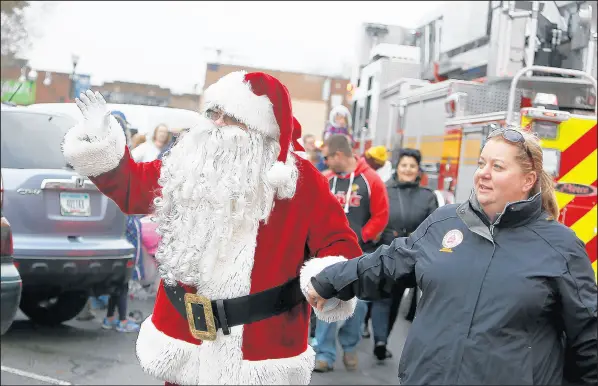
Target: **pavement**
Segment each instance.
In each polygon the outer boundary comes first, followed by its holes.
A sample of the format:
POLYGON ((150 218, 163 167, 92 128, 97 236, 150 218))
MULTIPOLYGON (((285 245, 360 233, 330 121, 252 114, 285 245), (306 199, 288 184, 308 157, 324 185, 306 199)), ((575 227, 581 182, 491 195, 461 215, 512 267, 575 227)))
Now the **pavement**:
MULTIPOLYGON (((33 324, 20 311, 12 327, 1 339, 1 367, 0 385, 163 385, 164 383, 144 373, 138 363, 135 353, 135 342, 137 333, 121 333, 103 330, 100 325, 106 311, 95 311, 96 318, 88 322, 73 320, 57 327, 44 327, 33 324)), ((313 373, 311 385, 398 385, 398 361, 410 323, 405 321, 402 316, 407 311, 403 309, 392 332, 388 348, 395 356, 380 365, 373 355, 373 339, 363 339, 358 348, 359 370, 350 372, 345 370, 342 360, 342 353, 339 348, 338 359, 333 372, 323 374, 313 373)), ((152 310, 153 300, 132 300, 129 304, 129 310, 140 310, 146 317, 152 310)))

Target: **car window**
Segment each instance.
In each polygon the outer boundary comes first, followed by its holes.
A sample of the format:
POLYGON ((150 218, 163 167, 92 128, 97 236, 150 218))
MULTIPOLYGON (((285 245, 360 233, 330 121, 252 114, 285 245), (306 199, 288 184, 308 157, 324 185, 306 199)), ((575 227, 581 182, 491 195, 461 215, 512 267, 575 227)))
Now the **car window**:
POLYGON ((1 130, 0 134, 1 150, 0 155, 2 168, 39 169, 60 169, 65 167, 66 163, 61 150, 61 145, 64 136, 68 129, 75 125, 75 121, 68 117, 37 113, 31 113, 15 111, 1 111, 1 130))

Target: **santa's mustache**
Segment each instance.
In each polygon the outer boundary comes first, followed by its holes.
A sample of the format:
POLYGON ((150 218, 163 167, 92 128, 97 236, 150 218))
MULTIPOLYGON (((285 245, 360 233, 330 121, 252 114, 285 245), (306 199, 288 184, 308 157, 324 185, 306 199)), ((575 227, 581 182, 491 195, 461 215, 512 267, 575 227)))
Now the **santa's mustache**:
POLYGON ((256 145, 256 139, 258 133, 234 125, 224 126, 217 126, 210 120, 205 119, 197 125, 182 133, 172 148, 167 154, 173 153, 178 148, 186 147, 190 150, 196 145, 198 151, 207 144, 218 147, 222 151, 230 151, 242 147, 256 145))

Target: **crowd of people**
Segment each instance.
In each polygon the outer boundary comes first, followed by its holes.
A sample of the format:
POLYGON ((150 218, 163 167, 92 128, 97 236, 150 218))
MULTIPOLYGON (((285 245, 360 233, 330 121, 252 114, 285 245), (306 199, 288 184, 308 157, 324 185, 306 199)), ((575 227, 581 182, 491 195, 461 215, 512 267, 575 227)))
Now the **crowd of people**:
POLYGON ((382 362, 393 356, 387 345, 405 289, 420 288, 421 300, 414 289, 407 318, 413 321, 398 365, 401 384, 560 384, 564 383, 597 384, 598 376, 596 281, 584 246, 572 230, 557 222, 559 212, 552 179, 543 168, 543 153, 537 138, 514 127, 501 128, 490 133, 482 149, 469 201, 456 205, 440 206, 435 192, 421 186, 421 153, 414 149, 401 149, 393 166, 384 147, 372 147, 362 156, 356 153, 348 109, 333 108, 320 149, 314 136, 303 137, 304 154, 295 153, 300 125, 293 116, 288 91, 278 80, 264 73, 233 72, 205 90, 205 113, 195 129, 186 131, 169 152, 167 132, 157 126, 143 154, 155 161, 135 163, 135 149, 127 151, 123 130, 117 119, 106 120, 106 103, 100 94, 89 91, 77 101, 85 119, 66 134, 64 149, 66 159, 130 216, 155 214, 163 237, 156 254, 162 280, 152 315, 141 324, 136 349, 143 370, 171 384, 309 384, 312 370, 329 373, 336 363, 336 342, 343 348, 343 363, 349 371, 359 368, 356 348, 362 338, 373 336, 373 355, 382 362), (101 166, 91 161, 101 157, 107 158, 101 166))
MULTIPOLYGON (((388 150, 383 146, 370 147, 362 157, 358 155, 352 134, 350 113, 346 107, 338 106, 331 110, 328 124, 323 134, 321 147, 316 147, 316 137, 310 133, 303 136, 303 145, 306 151, 306 156, 314 166, 328 178, 331 191, 343 208, 352 230, 356 233, 362 252, 373 253, 379 246, 391 243, 394 238, 408 236, 439 206, 433 190, 420 186, 421 174, 421 153, 415 149, 403 149, 399 152, 397 165, 391 165, 388 150)), ((362 338, 370 338, 373 334, 373 353, 378 360, 382 361, 392 357, 392 353, 387 347, 388 339, 399 312, 400 304, 406 290, 410 290, 411 302, 405 319, 412 321, 415 314, 418 296, 413 287, 398 282, 393 286, 392 295, 384 299, 358 302, 353 316, 346 321, 330 323, 316 319, 312 314, 310 334, 310 343, 316 351, 315 372, 327 372, 332 370, 336 359, 336 336, 343 351, 343 362, 348 371, 358 367, 356 348, 362 338)))
MULTIPOLYGON (((336 360, 336 335, 343 352, 343 362, 348 371, 358 367, 355 349, 361 338, 373 337, 373 353, 380 362, 393 357, 386 345, 406 289, 413 289, 406 318, 413 323, 416 313, 418 297, 417 287, 427 290, 425 314, 414 325, 405 346, 400 373, 401 384, 501 382, 505 384, 523 383, 544 384, 560 383, 563 378, 572 383, 597 384, 596 286, 584 246, 571 231, 555 221, 558 211, 551 178, 543 169, 542 150, 536 137, 513 128, 499 129, 491 133, 480 157, 480 165, 474 177, 474 191, 469 201, 456 208, 438 210, 439 203, 435 192, 421 186, 421 154, 417 149, 401 148, 396 165, 390 165, 384 146, 371 147, 361 158, 354 154, 350 128, 342 132, 348 121, 340 108, 331 118, 319 156, 309 158, 328 178, 332 192, 343 206, 351 227, 356 233, 365 256, 326 269, 312 279, 313 307, 322 307, 330 298, 345 300, 357 295, 359 300, 353 316, 340 325, 313 318, 312 344, 316 352, 315 372, 330 372, 336 360), (472 345, 457 349, 467 351, 468 368, 454 367, 440 359, 452 357, 451 351, 469 339, 472 345), (469 304, 488 317, 472 319, 450 308, 455 302, 469 304), (471 325, 464 335, 455 330, 453 341, 431 342, 444 328, 459 327, 471 325), (524 262, 530 251, 541 251, 540 261, 524 262), (477 350, 496 351, 482 360, 473 353, 477 350), (485 246, 467 233, 479 234, 490 243, 485 246), (456 254, 449 264, 443 258, 454 249, 456 254), (436 243, 438 253, 429 253, 436 243), (525 356, 526 350, 533 350, 533 356, 525 356), (483 297, 472 298, 471 290, 483 297), (461 373, 461 379, 452 378, 461 373)), ((314 137, 306 136, 304 142, 311 151, 314 137)))

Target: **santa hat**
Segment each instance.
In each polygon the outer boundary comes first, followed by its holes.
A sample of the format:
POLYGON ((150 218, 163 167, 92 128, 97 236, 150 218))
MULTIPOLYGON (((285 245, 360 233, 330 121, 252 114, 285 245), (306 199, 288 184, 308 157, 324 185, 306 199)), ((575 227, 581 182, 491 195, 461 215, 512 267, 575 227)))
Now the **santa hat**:
POLYGON ((305 159, 307 159, 307 155, 305 150, 301 136, 302 134, 302 128, 298 120, 293 116, 293 133, 292 142, 295 153, 305 159))
POLYGON ((293 115, 293 128, 292 137, 293 147, 295 151, 305 151, 301 141, 302 129, 302 128, 298 120, 293 115))
POLYGON ((269 181, 276 189, 282 189, 293 182, 293 175, 296 171, 293 158, 288 156, 293 136, 294 119, 292 112, 290 97, 287 88, 276 78, 261 72, 246 73, 245 71, 238 71, 226 75, 207 88, 204 93, 204 105, 206 109, 216 107, 256 131, 268 137, 278 140, 281 148, 277 160, 267 174, 269 181))

